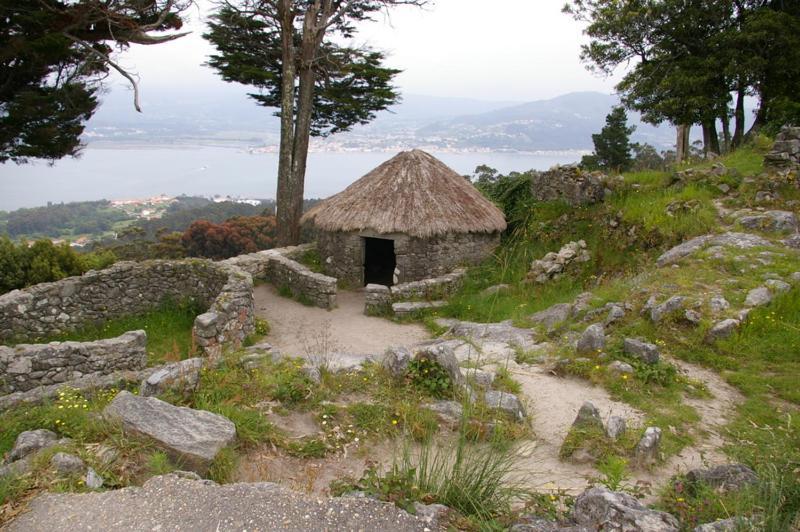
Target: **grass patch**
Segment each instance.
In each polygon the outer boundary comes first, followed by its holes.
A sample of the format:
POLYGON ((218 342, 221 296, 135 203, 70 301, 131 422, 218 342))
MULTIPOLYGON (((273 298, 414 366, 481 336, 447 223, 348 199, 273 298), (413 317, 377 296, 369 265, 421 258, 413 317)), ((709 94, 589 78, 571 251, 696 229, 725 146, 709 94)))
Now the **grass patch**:
POLYGON ((322 259, 316 247, 305 251, 294 259, 308 268, 313 272, 318 273, 323 273, 322 259))
POLYGON ((43 343, 54 341, 73 341, 84 342, 112 338, 133 330, 144 330, 147 334, 148 364, 152 365, 169 361, 176 361, 189 358, 196 352, 192 339, 192 328, 196 317, 204 311, 199 304, 189 301, 179 303, 166 302, 155 309, 144 314, 111 320, 97 326, 83 328, 76 331, 50 336, 36 341, 43 343))

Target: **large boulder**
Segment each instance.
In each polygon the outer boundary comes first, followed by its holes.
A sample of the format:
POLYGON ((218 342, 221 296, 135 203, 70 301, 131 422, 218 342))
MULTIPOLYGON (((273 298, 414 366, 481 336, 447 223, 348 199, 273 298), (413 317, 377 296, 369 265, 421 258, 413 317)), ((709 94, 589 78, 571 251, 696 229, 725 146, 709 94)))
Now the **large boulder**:
POLYGON ((597 353, 603 350, 605 346, 605 331, 603 325, 598 323, 599 324, 592 324, 583 332, 576 345, 576 349, 579 354, 597 353))
POLYGON ((625 353, 638 359, 648 364, 657 364, 660 359, 660 355, 659 348, 654 344, 645 342, 639 339, 631 338, 625 338, 624 340, 623 349, 625 353))
POLYGON ((594 530, 629 532, 667 532, 679 530, 679 522, 675 517, 667 513, 649 509, 631 495, 611 491, 604 487, 594 487, 587 490, 577 497, 573 509, 573 518, 576 523, 594 530))
POLYGON ((189 359, 169 364, 151 374, 149 377, 143 380, 140 386, 140 395, 145 396, 154 396, 159 395, 169 390, 174 390, 183 394, 190 394, 195 390, 199 382, 200 372, 203 365, 203 358, 191 358, 189 359))
POLYGON ((236 429, 233 423, 225 417, 210 412, 182 407, 177 407, 153 397, 140 397, 122 390, 104 410, 104 416, 110 420, 120 422, 123 428, 134 435, 149 438, 153 441, 179 463, 181 467, 202 474, 206 472, 219 451, 233 443, 236 437, 236 429))
POLYGON ((36 429, 38 430, 25 431, 19 434, 12 449, 9 453, 6 459, 6 463, 10 463, 28 456, 36 452, 56 444, 58 440, 58 436, 52 431, 45 429, 36 429))
POLYGON ((687 480, 691 483, 703 483, 716 489, 723 492, 738 490, 746 486, 758 483, 758 476, 752 469, 742 464, 725 464, 706 469, 695 469, 688 472, 686 476, 687 480))

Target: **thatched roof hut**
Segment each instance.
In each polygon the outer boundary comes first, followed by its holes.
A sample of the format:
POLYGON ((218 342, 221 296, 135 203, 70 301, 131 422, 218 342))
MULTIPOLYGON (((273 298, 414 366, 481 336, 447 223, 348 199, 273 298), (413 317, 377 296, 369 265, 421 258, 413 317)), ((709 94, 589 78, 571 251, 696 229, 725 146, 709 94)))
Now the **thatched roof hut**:
POLYGON ((389 284, 429 277, 448 272, 460 264, 480 261, 495 247, 506 224, 503 213, 466 179, 431 155, 419 149, 401 153, 377 167, 341 192, 315 206, 303 216, 302 222, 313 224, 320 232, 318 245, 329 274, 356 282, 389 284))
POLYGON ((451 233, 491 233, 505 230, 506 224, 503 213, 466 179, 431 155, 420 149, 400 153, 368 173, 341 192, 318 204, 304 215, 303 222, 310 222, 323 231, 354 231, 371 230, 381 234, 400 233, 415 237, 424 238, 451 233))

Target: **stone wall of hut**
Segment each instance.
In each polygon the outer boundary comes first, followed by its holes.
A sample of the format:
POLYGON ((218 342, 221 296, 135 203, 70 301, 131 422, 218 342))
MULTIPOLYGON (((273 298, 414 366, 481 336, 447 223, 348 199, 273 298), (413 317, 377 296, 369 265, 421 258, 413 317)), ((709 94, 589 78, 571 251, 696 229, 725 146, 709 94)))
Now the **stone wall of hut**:
POLYGON ((401 234, 381 235, 369 232, 320 232, 318 239, 318 250, 323 262, 325 273, 349 284, 356 286, 363 285, 364 237, 385 238, 393 240, 397 264, 395 284, 409 282, 444 275, 461 266, 477 264, 490 255, 500 243, 500 233, 454 233, 427 238, 417 238, 401 234))

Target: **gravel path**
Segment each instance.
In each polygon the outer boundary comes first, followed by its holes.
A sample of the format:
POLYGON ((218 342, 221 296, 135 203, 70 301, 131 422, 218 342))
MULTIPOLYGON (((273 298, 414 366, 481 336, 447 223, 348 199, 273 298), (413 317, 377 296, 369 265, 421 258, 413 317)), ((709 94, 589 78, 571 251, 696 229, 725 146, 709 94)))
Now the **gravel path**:
POLYGON ((339 352, 361 354, 381 354, 390 346, 408 346, 429 339, 430 335, 423 326, 415 324, 399 324, 382 318, 365 316, 363 312, 365 299, 364 292, 339 291, 337 295, 337 308, 329 310, 303 305, 291 299, 279 296, 276 289, 270 285, 259 285, 255 289, 256 314, 270 323, 270 333, 265 340, 283 353, 290 356, 302 356, 315 354, 339 352))
POLYGON ((151 478, 141 487, 128 488, 101 493, 75 494, 42 494, 30 503, 28 512, 19 516, 8 525, 8 530, 15 532, 56 531, 190 531, 195 532, 260 531, 432 531, 424 521, 390 504, 364 498, 321 498, 306 496, 271 483, 263 483, 218 485, 208 481, 194 480, 172 475, 151 478))

